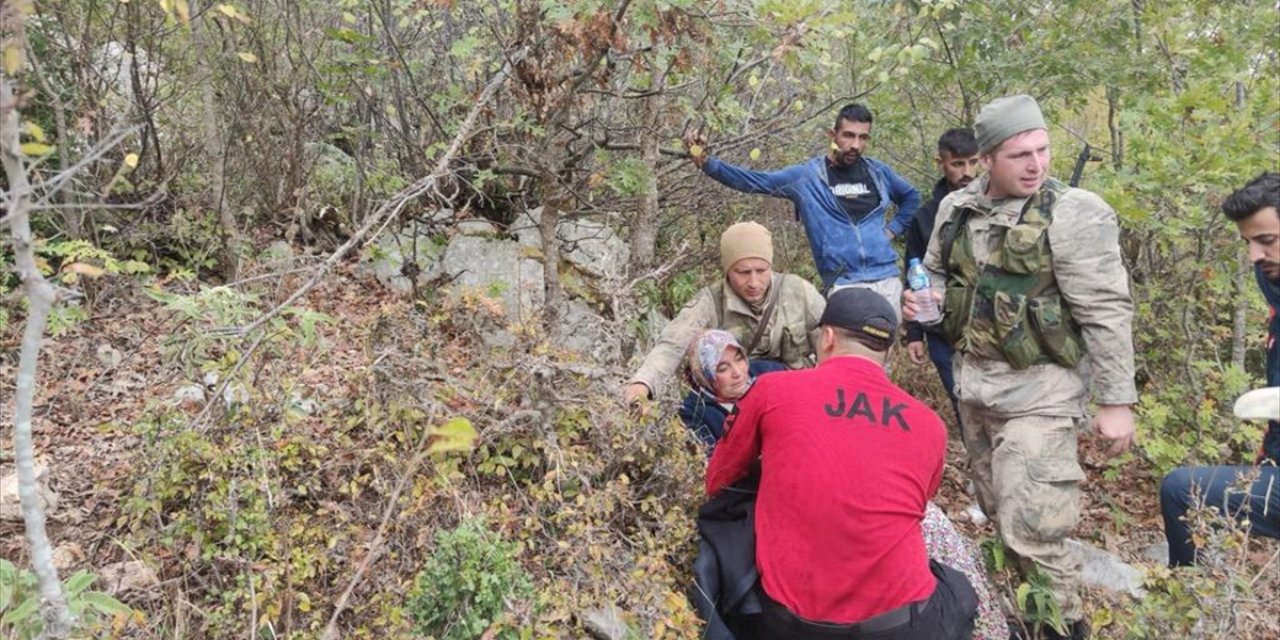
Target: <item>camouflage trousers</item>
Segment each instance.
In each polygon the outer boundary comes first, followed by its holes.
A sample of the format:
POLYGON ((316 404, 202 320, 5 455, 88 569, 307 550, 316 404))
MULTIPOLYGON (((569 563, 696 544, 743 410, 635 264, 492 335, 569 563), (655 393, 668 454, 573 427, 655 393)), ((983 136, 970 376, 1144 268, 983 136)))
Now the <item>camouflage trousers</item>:
POLYGON ((1062 416, 1022 416, 1014 418, 994 415, 972 405, 960 402, 960 420, 978 498, 985 512, 994 519, 1006 545, 1019 556, 1034 563, 1047 578, 1064 620, 1073 621, 1083 617, 1080 593, 1081 560, 1066 541, 1080 517, 1080 484, 1085 478, 1078 460, 1077 443, 1078 425, 1074 418, 1062 416))

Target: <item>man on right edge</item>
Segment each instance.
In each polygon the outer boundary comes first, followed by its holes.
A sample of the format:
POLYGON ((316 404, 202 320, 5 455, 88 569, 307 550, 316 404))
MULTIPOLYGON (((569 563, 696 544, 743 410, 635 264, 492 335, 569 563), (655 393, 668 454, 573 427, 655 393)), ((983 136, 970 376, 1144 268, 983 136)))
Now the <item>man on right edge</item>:
MULTIPOLYGON (((1066 633, 1047 625, 1037 632, 1041 638, 1087 638, 1089 633, 1080 598, 1081 560, 1066 542, 1080 515, 1080 483, 1085 477, 1078 460, 1077 437, 1087 418, 1090 380, 1097 407, 1092 429, 1110 442, 1112 455, 1126 451, 1135 441, 1135 425, 1130 406, 1136 402, 1132 333, 1132 302, 1119 248, 1117 215, 1096 195, 1049 178, 1050 151, 1047 127, 1035 99, 1023 95, 999 98, 982 108, 974 127, 985 175, 943 200, 925 260, 936 292, 943 292, 943 333, 961 355, 954 369, 964 438, 981 504, 996 521, 1004 543, 1046 575, 1066 633)), ((904 316, 911 321, 916 314, 914 295, 904 292, 904 316)))
MULTIPOLYGON (((1180 467, 1167 475, 1161 486, 1160 499, 1171 566, 1187 565, 1196 562, 1197 550, 1184 515, 1195 504, 1211 505, 1235 518, 1248 519, 1251 534, 1280 538, 1280 472, 1280 422, 1271 421, 1265 436, 1257 467, 1238 466, 1180 467), (1246 477, 1247 490, 1239 485, 1246 477)), ((1241 237, 1248 244, 1248 257, 1255 266, 1256 279, 1270 308, 1270 322, 1266 358, 1267 386, 1280 387, 1280 173, 1272 171, 1263 173, 1232 194, 1222 205, 1224 214, 1236 224, 1241 237)))

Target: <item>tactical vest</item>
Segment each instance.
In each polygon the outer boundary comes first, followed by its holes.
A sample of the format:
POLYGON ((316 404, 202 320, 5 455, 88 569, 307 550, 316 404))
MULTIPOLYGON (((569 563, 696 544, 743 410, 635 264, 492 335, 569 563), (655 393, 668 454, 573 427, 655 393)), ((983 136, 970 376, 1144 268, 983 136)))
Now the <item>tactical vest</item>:
POLYGON ((1048 235, 1055 203, 1067 190, 1067 186, 1051 178, 1025 204, 1015 225, 1011 227, 994 226, 989 230, 991 250, 986 265, 979 266, 975 257, 968 220, 973 211, 968 208, 957 210, 940 231, 944 246, 943 264, 947 272, 942 333, 961 352, 1007 362, 1013 369, 1024 369, 1034 364, 1056 363, 1072 369, 1085 352, 1079 327, 1070 316, 1069 308, 1061 296, 1052 267, 1052 252, 1048 235))
MULTIPOLYGON (((805 289, 794 282, 783 284, 789 276, 782 273, 773 285, 778 287, 777 291, 770 290, 770 295, 779 295, 774 311, 765 332, 756 346, 748 356, 753 359, 766 358, 779 361, 793 369, 804 368, 812 365, 811 358, 813 350, 809 343, 806 316, 808 302, 805 289)), ((711 287, 716 307, 718 328, 730 332, 745 347, 759 325, 756 320, 737 313, 730 313, 727 308, 730 289, 722 280, 711 287)))

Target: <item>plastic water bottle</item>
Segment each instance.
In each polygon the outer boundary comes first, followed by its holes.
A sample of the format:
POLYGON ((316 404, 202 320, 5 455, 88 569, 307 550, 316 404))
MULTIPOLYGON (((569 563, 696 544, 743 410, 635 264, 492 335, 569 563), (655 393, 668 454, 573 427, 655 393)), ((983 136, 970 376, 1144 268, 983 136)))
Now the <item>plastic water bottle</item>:
POLYGON ((938 323, 941 318, 937 303, 932 294, 929 276, 918 257, 909 260, 908 273, 908 282, 911 290, 915 292, 915 299, 917 307, 916 321, 926 325, 938 323))

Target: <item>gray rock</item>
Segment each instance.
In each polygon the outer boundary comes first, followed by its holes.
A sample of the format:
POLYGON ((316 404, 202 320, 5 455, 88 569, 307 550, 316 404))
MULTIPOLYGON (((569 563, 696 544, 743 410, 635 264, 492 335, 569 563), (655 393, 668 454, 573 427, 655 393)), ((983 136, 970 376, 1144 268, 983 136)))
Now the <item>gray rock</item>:
POLYGON ((426 219, 427 223, 434 224, 443 224, 452 222, 454 218, 454 210, 446 208, 441 208, 428 215, 426 219))
POLYGON ((551 335, 556 346, 582 355, 587 360, 602 364, 616 362, 620 353, 618 341, 611 338, 605 329, 608 323, 588 305, 578 300, 569 300, 562 311, 557 326, 551 335))
POLYGON ((293 247, 290 243, 284 240, 276 240, 266 247, 262 253, 262 259, 273 262, 282 262, 287 261, 293 258, 295 254, 293 247))
POLYGON ((458 235, 451 240, 442 257, 440 270, 451 279, 450 289, 456 296, 466 287, 476 288, 500 300, 509 320, 523 320, 529 317, 542 305, 545 298, 542 265, 539 261, 526 258, 520 245, 512 242, 474 236, 458 235))
MULTIPOLYGON (((629 246, 604 221, 584 219, 560 220, 557 226, 557 236, 560 241, 561 257, 586 273, 598 277, 618 276, 623 273, 629 260, 629 246)), ((522 245, 541 250, 542 246, 539 227, 542 209, 536 208, 519 216, 509 229, 522 245)))
POLYGON ((1116 593, 1126 593, 1136 598, 1145 597, 1145 591, 1142 587, 1144 574, 1138 569, 1122 561, 1112 554, 1081 541, 1070 539, 1067 543, 1077 550, 1083 562, 1082 581, 1088 586, 1116 593))
MULTIPOLYGON (((0 479, 0 521, 13 522, 23 522, 23 517, 20 500, 18 474, 16 468, 12 472, 0 479)), ((37 462, 35 467, 36 485, 36 494, 46 516, 50 515, 56 510, 60 496, 49 487, 49 467, 45 464, 37 462)))
POLYGON ((1141 555, 1143 559, 1159 565, 1167 564, 1169 557, 1169 550, 1167 542, 1161 541, 1151 545, 1144 549, 1141 555))
POLYGON ((117 597, 125 593, 146 591, 159 585, 160 581, 155 571, 141 561, 133 560, 118 562, 102 567, 99 572, 99 581, 104 587, 107 593, 117 597))
POLYGON ((607 605, 604 607, 590 610, 584 613, 581 618, 583 625, 589 634, 598 640, 627 640, 630 633, 629 625, 623 620, 622 613, 614 606, 607 605))
POLYGON ((458 234, 465 235, 487 237, 495 237, 499 235, 499 230, 495 224, 487 219, 479 218, 468 218, 457 223, 456 228, 458 234))
POLYGON ((312 142, 304 145, 304 157, 312 169, 307 184, 307 196, 304 205, 320 211, 326 205, 345 210, 350 204, 352 195, 356 192, 358 179, 355 159, 339 148, 331 144, 319 142, 312 142))
POLYGON ((443 248, 426 235, 419 235, 415 238, 411 233, 398 234, 394 233, 386 233, 364 248, 361 259, 361 269, 373 275, 386 286, 404 293, 410 293, 413 288, 411 279, 401 274, 408 256, 415 256, 414 260, 420 271, 417 281, 421 284, 439 275, 441 267, 439 260, 444 252, 443 248))

